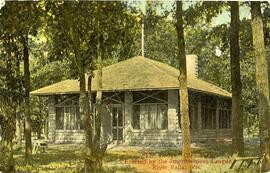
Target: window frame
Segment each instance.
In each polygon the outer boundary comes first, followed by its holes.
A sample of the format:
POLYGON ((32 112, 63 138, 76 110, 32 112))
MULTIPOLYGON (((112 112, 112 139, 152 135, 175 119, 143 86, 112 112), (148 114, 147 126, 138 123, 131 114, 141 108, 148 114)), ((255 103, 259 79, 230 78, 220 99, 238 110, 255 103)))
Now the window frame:
POLYGON ((231 100, 223 99, 219 101, 219 121, 218 128, 223 130, 232 129, 232 113, 231 100))
POLYGON ((79 97, 77 96, 63 96, 67 98, 62 99, 59 103, 55 104, 55 117, 56 131, 82 131, 84 130, 82 122, 82 118, 80 114, 79 99, 79 97), (57 109, 60 108, 61 108, 63 112, 61 113, 63 117, 63 128, 59 129, 58 127, 57 129, 57 119, 58 113, 57 109), (67 115, 68 117, 67 109, 71 109, 73 113, 72 112, 73 117, 71 118, 75 121, 74 122, 70 122, 67 125, 67 115), (72 125, 72 123, 74 123, 73 125, 74 129, 68 129, 67 126, 68 125, 71 127, 72 125), (65 104, 69 102, 70 104, 65 104), (79 116, 79 120, 78 118, 79 116))
MULTIPOLYGON (((132 129, 136 131, 154 131, 152 130, 159 131, 165 131, 169 129, 169 123, 168 104, 168 91, 166 90, 160 90, 156 91, 150 91, 150 94, 145 92, 146 91, 138 92, 133 92, 133 96, 132 113, 131 124, 132 122, 132 129), (166 127, 164 128, 162 128, 163 124, 163 122, 159 122, 162 124, 157 124, 153 125, 156 126, 151 128, 146 128, 146 126, 147 122, 145 114, 141 112, 141 106, 149 107, 150 105, 154 105, 155 109, 155 114, 156 120, 159 120, 160 116, 159 118, 158 108, 159 109, 158 105, 165 105, 167 109, 166 110, 166 119, 162 121, 166 121, 166 127), (134 114, 135 116, 134 108, 135 106, 139 106, 139 116, 138 124, 139 122, 138 128, 134 128, 134 114), (141 94, 142 98, 138 99, 134 101, 134 94, 141 94), (163 92, 164 96, 166 93, 166 95, 165 99, 160 98, 156 97, 158 94, 162 93, 163 92), (143 102, 148 99, 150 98, 151 99, 155 99, 156 102, 143 102), (161 126, 161 128, 158 127, 161 126)), ((149 112, 149 108, 147 108, 147 115, 152 117, 149 112)))

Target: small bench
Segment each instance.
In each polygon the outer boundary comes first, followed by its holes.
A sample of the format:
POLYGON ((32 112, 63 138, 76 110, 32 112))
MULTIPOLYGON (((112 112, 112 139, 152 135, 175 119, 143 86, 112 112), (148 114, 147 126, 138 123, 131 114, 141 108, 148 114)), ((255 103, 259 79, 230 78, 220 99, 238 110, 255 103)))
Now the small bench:
POLYGON ((231 169, 232 169, 236 167, 236 163, 239 162, 240 162, 240 166, 239 164, 238 170, 239 168, 240 170, 245 162, 247 163, 247 167, 245 168, 249 168, 252 164, 252 163, 256 163, 257 166, 261 161, 261 158, 259 157, 244 157, 242 158, 238 158, 234 159, 234 160, 231 165, 230 168, 231 169))
POLYGON ((34 140, 33 154, 40 153, 46 153, 48 148, 48 146, 47 141, 43 140, 36 140, 35 142, 34 140))

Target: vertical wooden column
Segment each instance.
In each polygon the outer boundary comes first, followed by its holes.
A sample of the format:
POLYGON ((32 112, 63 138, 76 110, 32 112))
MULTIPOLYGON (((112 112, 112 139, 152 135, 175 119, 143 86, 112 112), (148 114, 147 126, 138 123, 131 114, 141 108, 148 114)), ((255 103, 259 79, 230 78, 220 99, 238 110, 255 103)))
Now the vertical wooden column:
POLYGON ((188 113, 192 112, 191 113, 189 116, 190 116, 190 122, 191 132, 197 128, 196 126, 198 126, 194 123, 196 123, 195 119, 196 120, 195 108, 197 108, 193 105, 188 108, 192 110, 188 113))
POLYGON ((124 132, 124 143, 129 143, 131 139, 132 131, 132 120, 133 106, 132 108, 133 101, 133 97, 132 92, 125 92, 124 110, 124 117, 125 121, 124 132))
POLYGON ((178 122, 177 111, 178 103, 177 105, 178 101, 178 95, 177 90, 168 90, 168 130, 174 130, 178 129, 180 130, 178 122))
POLYGON ((197 121, 198 125, 197 123, 198 131, 198 138, 197 136, 198 140, 199 142, 199 139, 202 127, 202 120, 201 116, 202 108, 201 98, 201 94, 198 94, 198 123, 197 121))
POLYGON ((168 90, 168 131, 173 132, 169 134, 174 134, 177 136, 174 142, 175 145, 181 145, 182 143, 182 131, 179 125, 178 118, 178 112, 181 113, 177 110, 179 109, 178 102, 179 104, 178 97, 178 90, 168 90))
POLYGON ((55 137, 56 123, 56 110, 55 108, 56 96, 51 96, 49 97, 48 112, 48 134, 49 140, 50 142, 54 142, 55 141, 55 137))
POLYGON ((217 140, 219 137, 219 107, 220 109, 219 103, 219 99, 217 96, 216 101, 216 132, 217 140))

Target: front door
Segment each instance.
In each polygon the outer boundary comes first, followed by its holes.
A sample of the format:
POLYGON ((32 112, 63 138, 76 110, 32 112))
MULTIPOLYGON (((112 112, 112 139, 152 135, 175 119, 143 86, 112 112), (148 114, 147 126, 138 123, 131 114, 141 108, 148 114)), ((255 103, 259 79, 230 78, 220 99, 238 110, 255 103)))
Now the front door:
POLYGON ((113 141, 117 143, 121 143, 123 140, 123 133, 124 123, 123 106, 121 105, 113 105, 112 108, 112 129, 113 141))

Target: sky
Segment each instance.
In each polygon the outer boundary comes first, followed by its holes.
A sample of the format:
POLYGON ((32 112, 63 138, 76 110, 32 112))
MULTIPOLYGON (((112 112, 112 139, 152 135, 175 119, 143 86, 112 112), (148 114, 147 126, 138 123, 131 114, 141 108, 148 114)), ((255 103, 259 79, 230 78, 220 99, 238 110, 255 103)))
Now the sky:
MULTIPOLYGON (((229 23, 230 21, 230 15, 228 11, 224 11, 222 14, 214 18, 212 22, 213 22, 213 25, 217 25, 225 23, 229 23)), ((241 6, 239 10, 240 14, 240 20, 242 20, 244 18, 250 19, 251 18, 250 9, 249 7, 245 6, 241 6)))
MULTIPOLYGON (((213 26, 219 25, 220 24, 229 23, 230 21, 230 16, 229 12, 224 10, 224 12, 213 19, 212 21, 213 26)), ((142 10, 140 11, 145 11, 145 0, 127 0, 128 4, 133 7, 137 7, 138 8, 142 10)), ((249 7, 245 6, 241 6, 240 9, 240 19, 247 18, 251 18, 250 11, 249 7)), ((163 7, 168 10, 172 10, 173 8, 174 0, 162 0, 158 1, 163 3, 163 7)), ((191 5, 199 1, 184 1, 183 5, 183 9, 186 9, 191 5)), ((0 0, 0 9, 4 6, 5 2, 5 0, 0 0)))
MULTIPOLYGON (((219 24, 229 23, 230 21, 230 15, 228 11, 224 10, 224 12, 216 17, 212 19, 212 26, 221 25, 219 24)), ((137 1, 133 0, 128 0, 129 5, 137 8, 142 10, 140 11, 144 11, 145 7, 144 9, 145 4, 145 0, 141 0, 137 1)), ((246 18, 250 19, 251 17, 250 12, 250 8, 245 5, 246 6, 240 6, 240 19, 246 18)), ((175 1, 173 0, 162 0, 158 2, 162 2, 164 7, 168 10, 172 10, 173 9, 173 5, 175 1)), ((186 9, 191 5, 199 1, 184 1, 183 5, 183 9, 186 9)))

